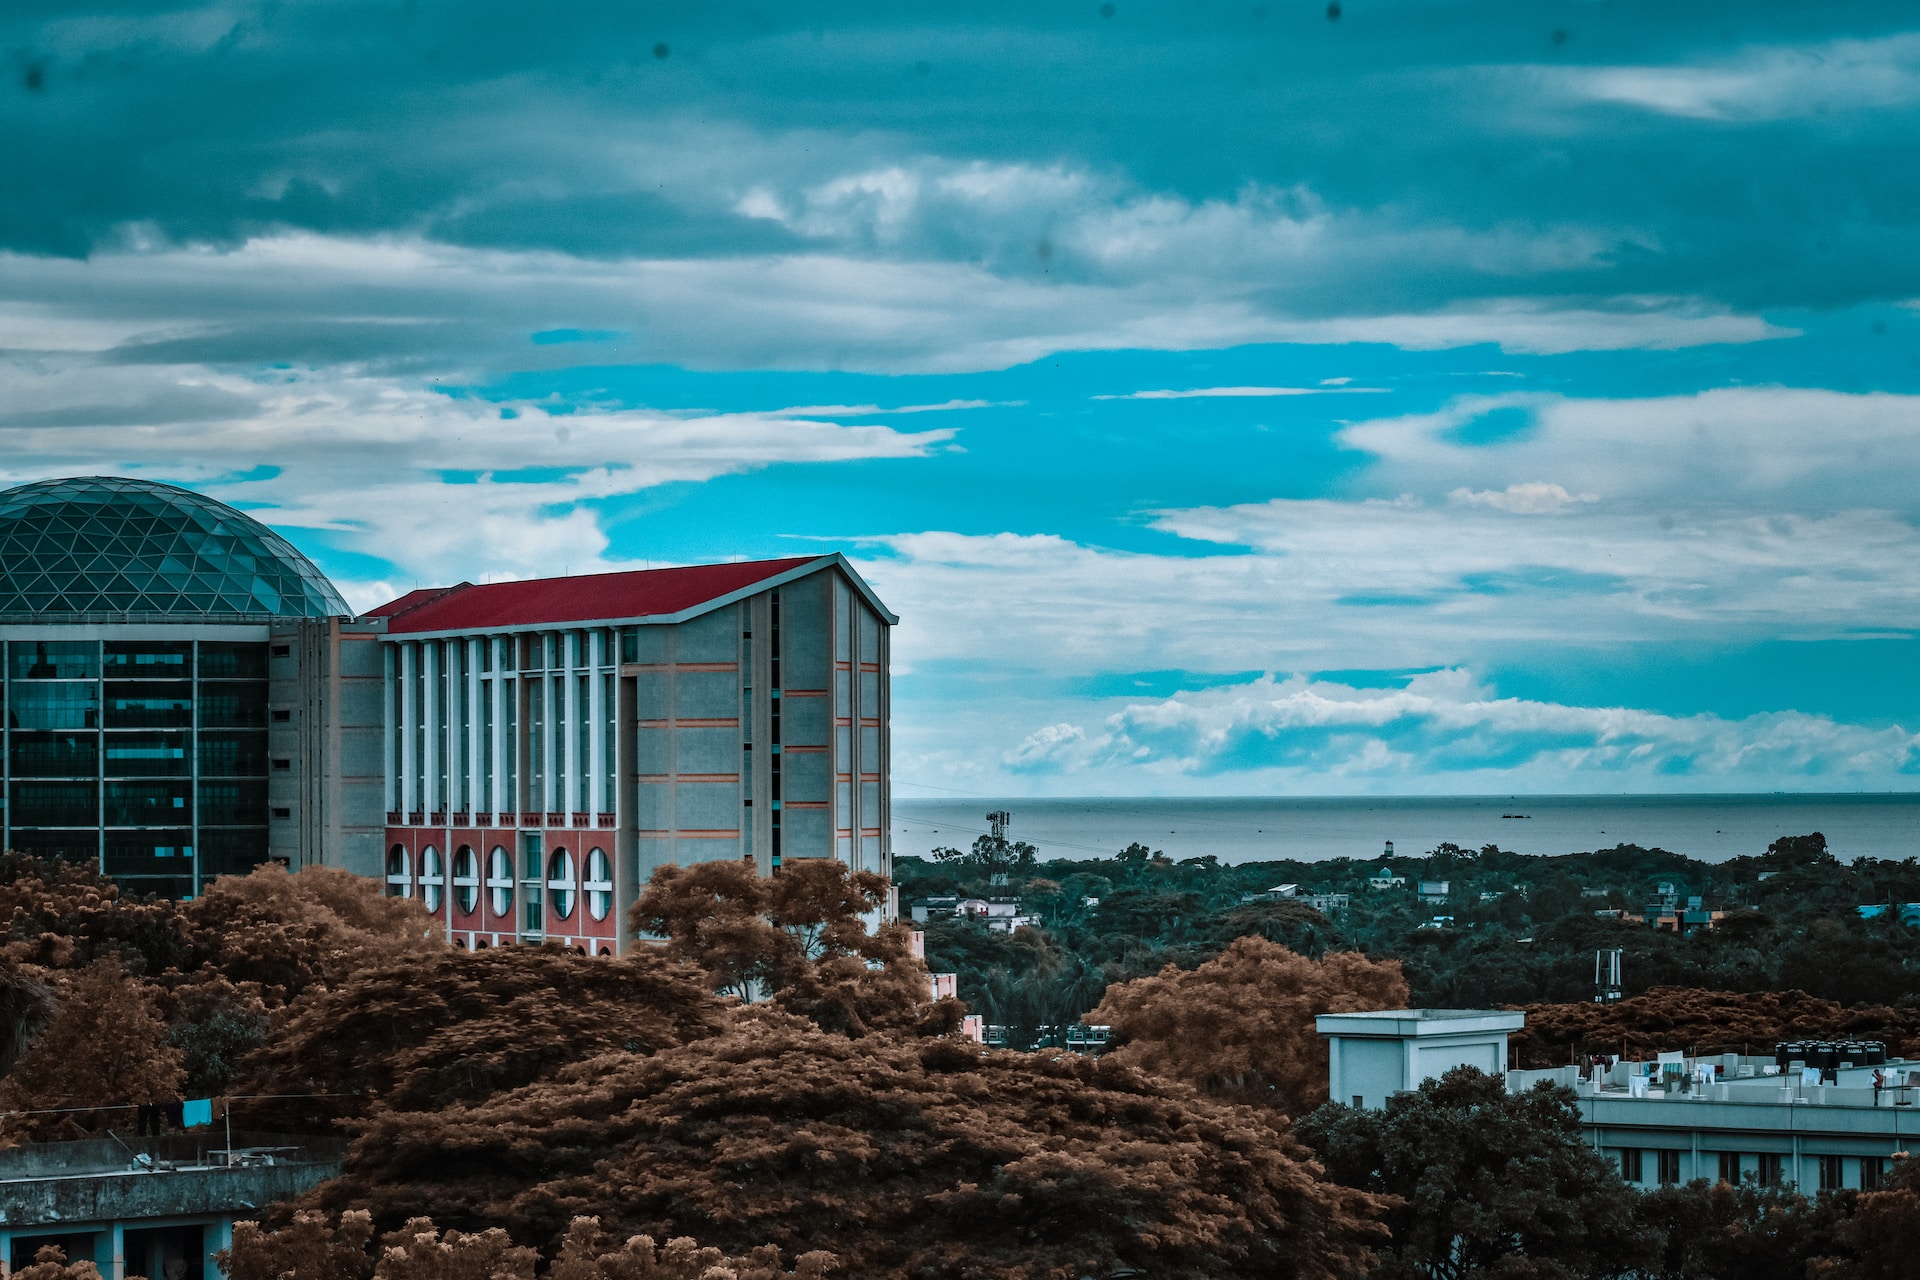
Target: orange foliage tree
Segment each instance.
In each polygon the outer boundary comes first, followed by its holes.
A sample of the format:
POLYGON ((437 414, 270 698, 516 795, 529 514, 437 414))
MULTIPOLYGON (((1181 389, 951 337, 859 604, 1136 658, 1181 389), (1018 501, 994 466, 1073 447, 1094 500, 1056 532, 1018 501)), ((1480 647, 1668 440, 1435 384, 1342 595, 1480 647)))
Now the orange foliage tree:
POLYGON ((1667 986, 1609 1005, 1582 1002, 1525 1006, 1526 1026, 1509 1040, 1526 1068, 1548 1067, 1567 1064, 1570 1054, 1593 1053, 1635 1054, 1682 1049, 1703 1053, 1738 1052, 1769 1053, 1775 1041, 1793 1039, 1881 1039, 1893 1054, 1920 1055, 1920 1008, 1865 1007, 1851 1008, 1798 991, 1737 993, 1667 986))
POLYGON ((821 1249, 838 1255, 852 1276, 988 1277, 1097 1276, 1124 1265, 1144 1268, 1161 1280, 1214 1280, 1277 1275, 1322 1280, 1363 1270, 1381 1206, 1374 1196, 1329 1184, 1273 1112, 1206 1099, 1107 1059, 976 1050, 962 1041, 874 1035, 852 1040, 765 1007, 735 1010, 727 1033, 655 1054, 605 1054, 477 1107, 375 1115, 353 1147, 342 1177, 309 1193, 304 1207, 370 1210, 376 1223, 397 1224, 421 1215, 468 1230, 502 1225, 516 1240, 552 1251, 578 1214, 595 1213, 616 1236, 695 1237, 735 1255, 769 1244, 791 1259, 821 1249))
MULTIPOLYGON (((250 1220, 235 1223, 232 1246, 216 1257, 229 1280, 531 1280, 542 1259, 537 1250, 515 1245, 502 1229, 440 1233, 430 1219, 415 1219, 381 1239, 378 1258, 368 1251, 375 1234, 369 1214, 351 1210, 336 1219, 306 1210, 281 1228, 269 1230, 250 1220)), ((599 1219, 585 1216, 574 1219, 546 1274, 550 1280, 820 1280, 836 1264, 833 1255, 818 1251, 801 1256, 792 1271, 782 1268, 778 1250, 766 1245, 734 1258, 685 1236, 660 1245, 644 1234, 618 1242, 601 1229, 599 1219)), ((46 1276, 35 1280, 70 1280, 64 1276, 46 1276)))
POLYGON ((872 872, 854 872, 834 859, 791 861, 774 877, 762 877, 744 860, 659 867, 629 914, 634 932, 664 937, 667 956, 706 974, 712 989, 750 1002, 763 996, 832 1030, 852 1035, 916 1022, 931 998, 924 965, 910 956, 909 930, 895 923, 869 931, 866 919, 887 899, 887 880, 872 872))
POLYGON ((245 1112, 250 1124, 322 1131, 335 1118, 364 1115, 377 1106, 429 1110, 457 1102, 476 1102, 531 1082, 567 1064, 610 1050, 649 1053, 719 1031, 721 1004, 680 968, 650 950, 622 958, 582 957, 555 944, 539 948, 501 948, 469 953, 442 946, 421 959, 395 960, 375 956, 365 968, 295 1003, 269 1045, 253 1059, 247 1093, 301 1095, 249 1104, 245 1112))
POLYGON ((1405 1007, 1409 992, 1398 961, 1374 961, 1357 952, 1333 952, 1313 961, 1262 937, 1243 937, 1233 942, 1222 955, 1188 972, 1169 965, 1157 975, 1114 985, 1085 1021, 1111 1025, 1117 1046, 1108 1056, 1121 1063, 1191 1083, 1210 1093, 1303 1114, 1327 1099, 1328 1057, 1325 1041, 1314 1031, 1317 1014, 1405 1007))
POLYGON ((181 1051, 167 1043, 165 1024, 156 1010, 156 992, 127 974, 116 958, 101 959, 67 979, 58 995, 56 1009, 45 1031, 21 1057, 13 1072, 0 1085, 0 1110, 15 1113, 0 1121, 6 1136, 17 1139, 75 1135, 115 1121, 130 1121, 132 1113, 88 1110, 169 1101, 178 1097, 183 1078, 181 1051))

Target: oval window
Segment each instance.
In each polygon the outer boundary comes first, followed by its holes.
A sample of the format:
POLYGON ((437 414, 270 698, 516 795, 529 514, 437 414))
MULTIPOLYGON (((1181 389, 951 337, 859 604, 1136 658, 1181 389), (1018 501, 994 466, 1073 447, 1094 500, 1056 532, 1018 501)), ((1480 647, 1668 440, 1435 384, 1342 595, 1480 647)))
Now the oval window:
POLYGON ((456 853, 453 864, 453 881, 456 902, 462 914, 470 914, 478 903, 479 887, 478 861, 471 846, 462 845, 456 853))
POLYGON ((550 891, 553 912, 556 918, 565 920, 571 916, 578 884, 575 875, 574 861, 569 851, 563 849, 555 851, 550 860, 548 887, 550 891))
POLYGON ((585 866, 585 880, 582 887, 586 894, 588 911, 595 921, 605 920, 610 911, 613 900, 612 873, 610 861, 603 849, 595 848, 588 853, 585 866))
POLYGON ((412 886, 410 860, 405 846, 397 844, 390 849, 387 860, 386 890, 387 896, 400 897, 411 897, 412 886))
POLYGON ((496 845, 489 853, 486 886, 489 896, 489 904, 492 914, 497 917, 505 917, 510 914, 513 903, 514 886, 511 859, 504 847, 496 845))
POLYGON ((441 855, 434 846, 428 845, 422 850, 421 875, 422 898, 429 913, 438 913, 443 900, 445 881, 441 855))

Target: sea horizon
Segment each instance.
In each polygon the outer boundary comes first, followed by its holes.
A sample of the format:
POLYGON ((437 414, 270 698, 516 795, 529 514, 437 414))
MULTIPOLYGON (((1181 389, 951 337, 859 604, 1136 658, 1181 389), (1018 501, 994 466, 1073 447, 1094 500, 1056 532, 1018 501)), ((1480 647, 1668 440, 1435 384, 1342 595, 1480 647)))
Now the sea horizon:
POLYGON ((896 855, 925 856, 935 847, 964 847, 987 830, 986 813, 1002 809, 1012 814, 1011 837, 1036 845, 1042 858, 1108 858, 1134 840, 1177 858, 1213 856, 1224 862, 1380 857, 1391 841, 1394 857, 1418 858, 1445 841, 1476 850, 1488 844, 1525 854, 1569 854, 1630 844, 1666 850, 1709 862, 1762 853, 1775 838, 1821 831, 1837 859, 1920 857, 1920 790, 1912 791, 1533 794, 1520 792, 1441 796, 1372 796, 894 797, 893 845, 896 855))

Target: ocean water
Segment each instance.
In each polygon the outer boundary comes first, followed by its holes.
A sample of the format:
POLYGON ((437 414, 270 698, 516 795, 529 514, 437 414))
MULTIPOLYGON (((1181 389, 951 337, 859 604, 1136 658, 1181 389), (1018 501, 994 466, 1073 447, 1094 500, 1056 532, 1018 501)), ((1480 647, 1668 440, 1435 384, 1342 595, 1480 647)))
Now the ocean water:
POLYGON ((1011 837, 1037 845, 1043 857, 1082 858, 1109 856, 1136 840, 1175 858, 1215 855, 1223 862, 1379 856, 1390 840, 1398 856, 1417 856, 1445 841, 1476 849, 1488 844, 1527 854, 1564 854, 1631 844, 1665 849, 1709 862, 1762 853, 1777 837, 1821 831, 1841 861, 1863 856, 1895 860, 1920 855, 1920 792, 1884 794, 1517 796, 1422 798, 990 798, 894 799, 893 846, 896 855, 925 855, 937 846, 964 848, 987 830, 986 813, 1004 809, 1012 814, 1011 837))

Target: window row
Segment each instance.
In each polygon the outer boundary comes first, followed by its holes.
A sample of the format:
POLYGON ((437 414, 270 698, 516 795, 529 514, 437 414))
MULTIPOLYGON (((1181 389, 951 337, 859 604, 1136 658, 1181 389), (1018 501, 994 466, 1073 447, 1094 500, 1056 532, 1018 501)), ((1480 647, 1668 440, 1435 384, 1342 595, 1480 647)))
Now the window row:
POLYGON ((8 772, 14 777, 74 778, 95 777, 184 777, 193 775, 196 763, 202 776, 258 777, 268 772, 265 732, 235 731, 207 731, 196 736, 189 731, 108 732, 104 737, 95 730, 22 731, 11 733, 6 750, 8 772))
POLYGON ((224 728, 259 728, 267 724, 267 685, 263 682, 198 683, 187 681, 138 682, 113 680, 101 681, 53 681, 14 685, 8 690, 7 717, 9 727, 21 730, 64 730, 209 727, 224 728))
POLYGON ((14 827, 176 826, 197 824, 205 826, 262 826, 266 823, 267 799, 264 781, 106 781, 16 781, 8 784, 8 824, 14 827))
POLYGON ((267 679, 267 645, 257 642, 197 642, 185 641, 80 641, 18 640, 7 643, 6 672, 15 681, 92 679, 99 678, 158 679, 197 676, 205 679, 267 679))
MULTIPOLYGON (((1787 1159, 1783 1154, 1770 1152, 1751 1153, 1751 1167, 1746 1167, 1747 1156, 1739 1152, 1716 1152, 1718 1181, 1737 1186, 1744 1180, 1766 1187, 1778 1187, 1784 1185, 1787 1159)), ((1844 1156, 1824 1154, 1814 1157, 1819 1191, 1840 1190, 1844 1185, 1844 1156)), ((1682 1152, 1674 1149, 1652 1150, 1655 1180, 1662 1185, 1674 1185, 1681 1181, 1682 1152)), ((1646 1150, 1622 1147, 1618 1152, 1621 1177, 1629 1183, 1643 1183, 1647 1171, 1646 1150)), ((1885 1168, 1884 1159, 1879 1157, 1859 1157, 1860 1189, 1871 1190, 1879 1186, 1885 1168)))
MULTIPOLYGON (((417 878, 411 853, 404 845, 394 844, 388 854, 386 871, 387 895, 411 898, 417 888, 429 913, 439 912, 450 884, 454 904, 463 915, 474 912, 484 887, 492 916, 511 917, 517 887, 530 895, 528 931, 544 930, 544 920, 539 915, 542 868, 536 860, 524 885, 514 879, 512 858, 503 846, 495 846, 488 855, 484 881, 474 848, 462 844, 452 857, 451 877, 440 853, 432 844, 421 849, 417 878)), ((546 860, 544 887, 555 919, 571 919, 577 899, 584 893, 587 912, 595 922, 605 920, 613 907, 612 864, 606 853, 596 846, 587 853, 583 877, 578 874, 572 852, 558 849, 546 860)))

